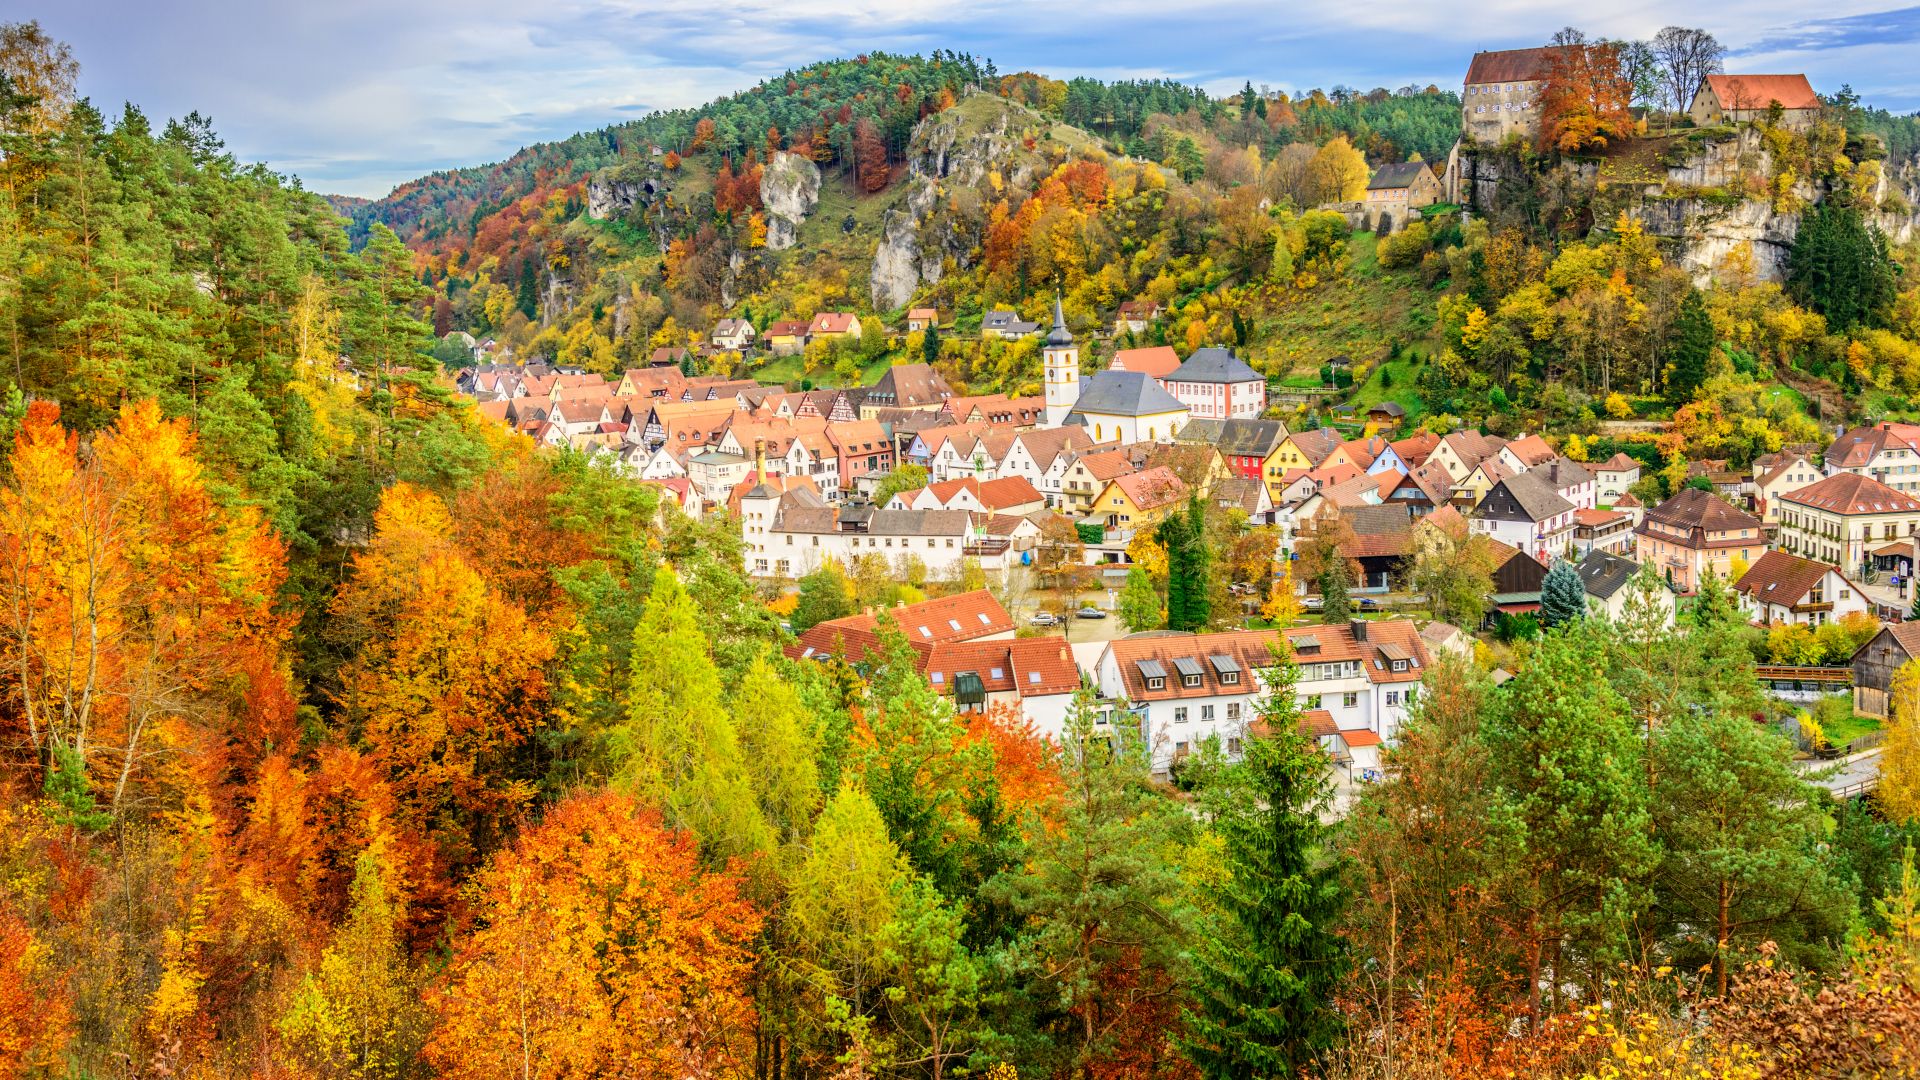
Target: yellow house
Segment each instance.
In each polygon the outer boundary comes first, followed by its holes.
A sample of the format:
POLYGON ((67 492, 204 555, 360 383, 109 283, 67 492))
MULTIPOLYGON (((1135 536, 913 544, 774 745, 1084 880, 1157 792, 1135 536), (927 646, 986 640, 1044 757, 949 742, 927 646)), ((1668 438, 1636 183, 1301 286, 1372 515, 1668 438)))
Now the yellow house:
POLYGON ((1343 443, 1340 435, 1336 430, 1323 428, 1293 432, 1276 448, 1268 460, 1268 469, 1282 472, 1317 469, 1343 443))
POLYGON ((1156 526, 1171 513, 1185 505, 1188 488, 1167 466, 1155 466, 1144 470, 1116 477, 1109 482, 1094 502, 1092 515, 1103 518, 1109 529, 1134 530, 1156 526))
POLYGON ((1514 474, 1497 456, 1489 456, 1473 467, 1464 478, 1457 481, 1451 496, 1454 501, 1475 507, 1496 484, 1514 474))
POLYGON ((794 320, 785 320, 772 323, 762 337, 762 341, 770 351, 776 355, 790 355, 800 353, 807 343, 809 323, 794 320))
POLYGON ((1462 482, 1476 465, 1497 453, 1504 443, 1470 431, 1458 431, 1446 435, 1434 448, 1427 460, 1440 466, 1455 485, 1462 482))

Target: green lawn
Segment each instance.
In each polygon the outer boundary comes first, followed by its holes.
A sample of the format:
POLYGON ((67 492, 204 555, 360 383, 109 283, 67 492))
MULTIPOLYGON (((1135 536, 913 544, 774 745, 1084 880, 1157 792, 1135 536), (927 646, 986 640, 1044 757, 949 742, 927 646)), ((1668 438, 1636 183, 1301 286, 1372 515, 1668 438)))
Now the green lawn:
POLYGON ((1419 357, 1402 357, 1377 366, 1364 384, 1357 388, 1349 401, 1356 415, 1361 415, 1371 406, 1382 401, 1390 400, 1399 404, 1407 411, 1406 423, 1412 423, 1425 413, 1425 404, 1415 389, 1421 361, 1419 357), (1391 386, 1383 385, 1390 375, 1391 386))
POLYGON ((1374 362, 1395 349, 1424 341, 1429 335, 1435 293, 1423 287, 1411 272, 1380 269, 1376 256, 1376 236, 1361 232, 1350 238, 1347 273, 1304 292, 1285 291, 1278 301, 1256 315, 1253 342, 1246 350, 1255 366, 1278 375, 1289 385, 1297 378, 1317 386, 1320 363, 1338 355, 1360 363, 1374 362))
POLYGON ((1830 744, 1837 747, 1847 747, 1857 738, 1880 730, 1882 722, 1875 718, 1857 714, 1843 719, 1836 719, 1826 725, 1824 729, 1830 744))
MULTIPOLYGON (((750 369, 750 376, 765 385, 796 385, 805 377, 802 357, 798 355, 770 358, 764 365, 750 369)), ((863 368, 861 385, 872 385, 895 360, 894 354, 883 354, 863 368)), ((831 370, 823 369, 811 376, 817 389, 837 385, 831 370)))

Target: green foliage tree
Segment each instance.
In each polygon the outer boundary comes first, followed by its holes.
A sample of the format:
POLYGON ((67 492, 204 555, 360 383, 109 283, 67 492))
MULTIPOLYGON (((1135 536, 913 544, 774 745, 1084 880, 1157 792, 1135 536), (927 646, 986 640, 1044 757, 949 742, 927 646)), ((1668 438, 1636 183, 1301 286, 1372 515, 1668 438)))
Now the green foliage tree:
POLYGON ((929 477, 926 467, 912 463, 901 463, 883 477, 873 493, 873 505, 884 507, 897 494, 927 486, 929 477))
POLYGON ((1350 572, 1345 558, 1336 558, 1329 562, 1318 578, 1318 583, 1322 600, 1321 621, 1327 624, 1338 624, 1346 622, 1352 616, 1352 608, 1349 594, 1350 572))
POLYGON ((966 922, 962 907, 945 899, 922 878, 899 887, 896 911, 884 934, 883 958, 890 975, 884 999, 892 1030, 903 1047, 894 1051, 892 1065, 897 1068, 923 1067, 932 1080, 941 1080, 990 1036, 982 1015, 983 1006, 990 1003, 991 990, 989 960, 976 954, 965 942, 966 922))
POLYGON ((793 633, 800 634, 818 624, 854 614, 857 609, 855 597, 843 571, 836 565, 824 565, 799 579, 797 604, 789 618, 793 633))
POLYGON ((1801 962, 1817 967, 1832 943, 1842 939, 1856 901, 1835 873, 1826 834, 1825 796, 1793 767, 1793 748, 1779 732, 1754 723, 1748 714, 1721 708, 1683 709, 1667 719, 1654 734, 1652 770, 1655 782, 1651 807, 1663 848, 1655 890, 1657 910, 1679 961, 1690 967, 1712 963, 1720 995, 1728 993, 1729 965, 1743 948, 1774 940, 1801 962))
POLYGON ((762 655, 749 666, 732 695, 731 707, 750 783, 758 796, 762 813, 776 837, 786 844, 798 843, 807 835, 822 798, 815 752, 816 728, 795 684, 774 658, 762 655))
POLYGON ((731 715, 723 706, 725 699, 705 628, 711 619, 669 567, 657 570, 645 610, 634 631, 625 723, 611 731, 611 754, 617 782, 638 796, 665 806, 671 823, 694 833, 708 852, 719 858, 767 851, 773 839, 750 782, 731 715))
POLYGON ((1540 614, 1543 625, 1550 629, 1583 618, 1586 612, 1586 594, 1577 569, 1570 563, 1563 559, 1556 561, 1542 581, 1540 614))
POLYGON ((1038 831, 1024 861, 989 882, 986 897, 1008 904, 1022 921, 1005 962, 1062 1014, 1057 1044, 1063 1070, 1079 1071, 1123 1034, 1112 1027, 1128 1014, 1118 1003, 1134 986, 1152 985, 1178 962, 1183 945, 1182 889, 1177 869, 1167 859, 1192 835, 1192 818, 1150 784, 1148 749, 1128 724, 1096 726, 1091 691, 1079 691, 1065 723, 1057 760, 1065 783, 1057 827, 1038 831))
POLYGON ((1234 801, 1232 810, 1212 823, 1224 846, 1225 877, 1209 889, 1210 913, 1195 949, 1196 1004, 1186 1011, 1182 1048, 1204 1076, 1216 1080, 1300 1075, 1316 1055, 1332 1047, 1342 1027, 1333 999, 1344 983, 1347 947, 1336 926, 1343 908, 1340 862, 1328 848, 1328 834, 1320 816, 1331 796, 1325 754, 1303 728, 1295 688, 1299 674, 1290 657, 1281 657, 1259 711, 1266 732, 1247 743, 1243 782, 1251 798, 1234 801))
POLYGON ((1868 222, 1857 208, 1829 198, 1805 213, 1787 261, 1787 288, 1793 297, 1826 317, 1830 328, 1839 332, 1880 322, 1894 300, 1897 273, 1884 233, 1868 222))
POLYGON ((1159 629, 1163 626, 1163 600, 1150 575, 1144 567, 1136 565, 1129 570, 1126 581, 1117 601, 1118 615, 1130 630, 1136 632, 1159 629))
POLYGON ((888 964, 889 935, 910 872, 872 799, 856 785, 844 784, 827 804, 816 823, 810 853, 794 874, 788 919, 804 981, 819 995, 844 1001, 855 1017, 866 1016, 877 1006, 888 964))
POLYGON ((1705 304, 1704 294, 1698 289, 1689 289, 1674 320, 1668 347, 1668 365, 1665 375, 1666 395, 1670 403, 1679 406, 1690 402, 1707 377, 1709 360, 1715 343, 1713 325, 1705 304))
POLYGON ((1205 629, 1211 619, 1211 601, 1209 593, 1209 570, 1213 553, 1207 542, 1203 503, 1196 494, 1184 510, 1170 515, 1158 528, 1155 539, 1167 549, 1168 571, 1167 579, 1166 628, 1177 631, 1191 631, 1205 629))
POLYGON ((99 808, 92 794, 84 760, 78 750, 58 738, 49 742, 52 763, 43 785, 43 792, 48 800, 48 817, 56 824, 89 833, 101 832, 113 822, 112 814, 99 808))
POLYGON ((1641 747, 1626 703, 1605 679, 1605 624, 1580 618, 1563 631, 1545 636, 1520 674, 1505 687, 1481 725, 1494 794, 1487 820, 1494 872, 1489 882, 1523 952, 1531 1016, 1547 1016, 1540 994, 1546 982, 1566 983, 1583 964, 1590 975, 1603 965, 1626 958, 1631 925, 1649 902, 1645 883, 1659 856, 1649 817, 1641 747), (1553 980, 1542 979, 1549 963, 1554 966, 1553 980))

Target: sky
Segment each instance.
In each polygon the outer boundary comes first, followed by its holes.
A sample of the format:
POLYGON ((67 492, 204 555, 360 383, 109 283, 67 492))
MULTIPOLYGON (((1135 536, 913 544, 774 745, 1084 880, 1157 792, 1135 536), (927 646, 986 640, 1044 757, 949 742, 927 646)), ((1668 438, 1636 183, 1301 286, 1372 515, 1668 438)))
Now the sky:
POLYGON ((1473 51, 1540 44, 1565 24, 1608 38, 1644 38, 1670 23, 1704 26, 1729 47, 1728 70, 1755 73, 1804 71, 1823 93, 1849 82, 1866 102, 1898 111, 1920 110, 1920 7, 1892 8, 1848 0, 1750 0, 1708 7, 1625 0, 1406 0, 1391 4, 1281 4, 1266 0, 1114 0, 1095 6, 1079 0, 307 0, 66 0, 33 11, 25 0, 0 0, 0 21, 38 18, 49 33, 69 43, 82 66, 79 91, 112 115, 130 100, 156 121, 196 110, 208 116, 235 155, 300 177, 313 191, 374 197, 433 170, 498 161, 525 145, 634 118, 652 109, 693 106, 810 62, 875 50, 909 53, 951 48, 993 60, 1002 72, 1030 69, 1055 77, 1170 77, 1226 93, 1250 82, 1289 92, 1319 86, 1457 88, 1473 51))

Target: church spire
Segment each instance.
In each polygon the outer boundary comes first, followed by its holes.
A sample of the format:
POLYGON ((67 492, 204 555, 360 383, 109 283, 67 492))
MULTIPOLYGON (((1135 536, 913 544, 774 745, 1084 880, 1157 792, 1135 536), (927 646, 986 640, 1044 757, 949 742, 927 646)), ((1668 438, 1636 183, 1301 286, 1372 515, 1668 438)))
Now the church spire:
POLYGON ((1052 329, 1046 339, 1046 344, 1050 346, 1064 346, 1073 344, 1073 336, 1066 327, 1060 295, 1056 293, 1054 308, 1054 320, 1052 329))

